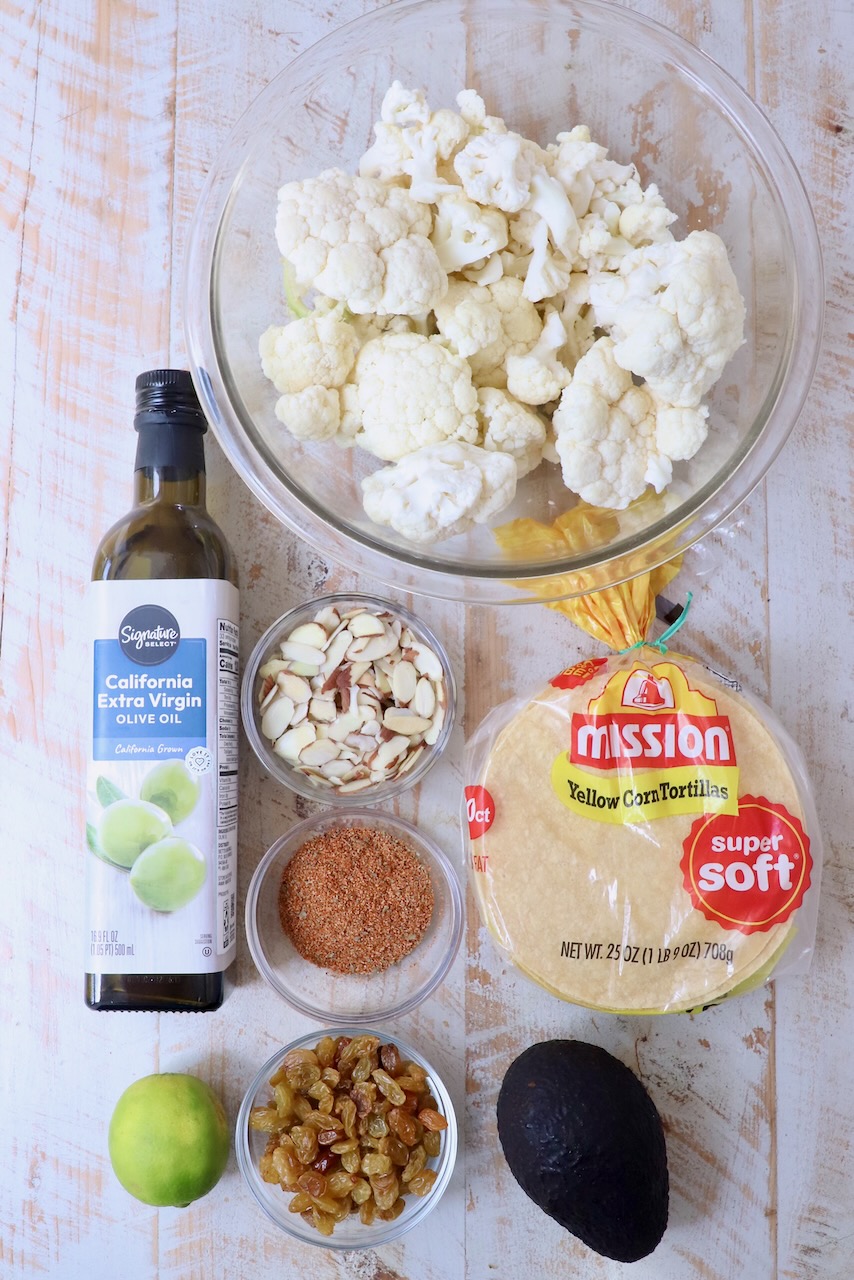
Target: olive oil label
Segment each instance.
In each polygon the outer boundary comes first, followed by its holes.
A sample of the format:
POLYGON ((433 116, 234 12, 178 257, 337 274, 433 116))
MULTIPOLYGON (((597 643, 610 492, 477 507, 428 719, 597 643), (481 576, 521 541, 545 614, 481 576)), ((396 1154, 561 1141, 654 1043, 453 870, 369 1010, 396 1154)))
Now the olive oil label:
POLYGON ((161 974, 217 972, 227 967, 234 957, 236 930, 237 760, 239 681, 238 650, 238 591, 223 580, 96 581, 90 585, 93 628, 90 665, 92 715, 86 798, 87 927, 85 937, 85 969, 89 973, 161 974))

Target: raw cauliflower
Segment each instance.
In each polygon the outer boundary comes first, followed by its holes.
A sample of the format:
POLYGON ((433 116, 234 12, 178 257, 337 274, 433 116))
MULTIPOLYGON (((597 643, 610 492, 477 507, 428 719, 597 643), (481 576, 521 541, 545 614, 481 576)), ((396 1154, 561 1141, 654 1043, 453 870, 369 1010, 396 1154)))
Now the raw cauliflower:
POLYGON ((708 435, 706 393, 743 340, 744 306, 722 242, 708 231, 673 240, 674 215, 654 183, 644 186, 636 165, 617 163, 581 124, 544 146, 509 129, 472 88, 460 91, 454 108, 431 109, 423 90, 394 82, 384 96, 372 146, 361 158, 357 177, 336 168, 280 188, 276 225, 291 324, 271 327, 260 338, 261 368, 281 394, 275 413, 297 439, 356 446, 394 465, 363 482, 367 515, 419 543, 462 533, 511 501, 516 481, 545 461, 560 462, 565 485, 594 505, 622 510, 650 484, 659 491, 672 481, 672 463, 691 459, 708 435))
POLYGON ((379 178, 384 183, 408 182, 408 190, 414 200, 431 203, 457 183, 456 176, 448 163, 469 137, 469 126, 461 116, 446 108, 431 112, 422 92, 404 89, 399 81, 395 81, 385 95, 381 108, 381 119, 374 125, 375 143, 361 158, 359 169, 362 176, 379 178))
POLYGON ((697 406, 743 341, 744 305, 722 240, 710 231, 694 231, 683 241, 660 242, 634 251, 623 258, 618 273, 600 275, 591 280, 590 297, 598 325, 608 329, 615 341, 614 358, 621 367, 645 379, 648 388, 662 399, 678 406, 697 406))
POLYGON ((338 388, 347 380, 356 358, 358 339, 353 326, 340 319, 335 313, 325 314, 314 312, 304 318, 295 320, 285 326, 271 326, 262 334, 259 345, 263 373, 281 393, 297 393, 313 385, 338 388))
POLYGON ((553 416, 555 444, 566 486, 593 505, 622 511, 651 484, 660 493, 672 479, 672 458, 692 456, 705 437, 706 408, 679 411, 661 403, 644 387, 635 385, 630 373, 616 364, 614 343, 609 337, 600 338, 579 362, 553 416))
POLYGON ((478 389, 479 416, 483 424, 483 449, 506 453, 515 458, 517 478, 521 478, 536 468, 543 459, 543 452, 546 441, 546 428, 542 419, 533 411, 500 389, 487 387, 478 389))
POLYGON ((500 335, 486 346, 470 355, 469 363, 475 383, 479 386, 505 387, 507 383, 506 362, 509 356, 525 354, 532 348, 542 332, 542 323, 534 305, 523 296, 523 282, 516 278, 503 276, 494 282, 484 286, 500 322, 500 335))
POLYGON ((412 333, 386 335, 368 342, 357 356, 353 377, 357 391, 361 428, 356 443, 383 460, 395 461, 426 446, 449 440, 477 441, 479 434, 477 418, 477 395, 467 362, 434 339, 412 333))
POLYGON ((509 505, 515 494, 517 473, 516 462, 508 453, 488 451, 463 441, 426 446, 406 456, 394 466, 380 470, 362 480, 364 507, 369 518, 378 524, 392 527, 408 541, 426 545, 467 532, 477 523, 485 522, 509 505))
POLYGON ((570 380, 570 371, 560 359, 558 354, 567 342, 567 335, 561 317, 556 311, 548 309, 541 334, 536 344, 525 355, 508 355, 506 362, 508 391, 519 400, 532 405, 540 405, 557 399, 570 380))
POLYGON ((439 196, 431 240, 443 269, 450 273, 488 259, 498 263, 498 274, 501 274, 500 262, 494 256, 507 245, 508 229, 506 216, 500 210, 483 208, 467 198, 462 192, 457 191, 439 196))
POLYGON ((440 334, 446 339, 457 354, 464 357, 469 357, 498 341, 502 335, 502 314, 496 305, 488 288, 471 284, 460 280, 452 280, 444 299, 435 308, 436 323, 440 334))
POLYGON ((278 419, 285 425, 292 436, 300 441, 327 441, 333 439, 339 431, 341 418, 339 391, 318 385, 313 385, 295 392, 282 395, 276 403, 275 412, 278 419))
POLYGON ((445 293, 448 281, 428 237, 433 226, 430 208, 415 201, 405 190, 370 178, 355 177, 333 168, 314 178, 288 183, 279 190, 276 235, 279 250, 292 267, 297 285, 304 289, 315 288, 327 297, 346 303, 352 313, 417 315, 431 309, 445 293))

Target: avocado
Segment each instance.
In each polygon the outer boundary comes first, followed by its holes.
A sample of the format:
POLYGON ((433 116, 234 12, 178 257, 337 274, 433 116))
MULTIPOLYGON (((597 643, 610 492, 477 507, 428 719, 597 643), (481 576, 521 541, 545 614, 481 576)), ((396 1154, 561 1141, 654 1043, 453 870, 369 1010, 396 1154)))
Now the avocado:
POLYGON ((504 1077, 497 1102, 498 1135, 511 1172, 525 1193, 546 1213, 598 1254, 623 1262, 637 1261, 654 1251, 667 1226, 669 1185, 665 1141, 660 1117, 648 1093, 632 1071, 601 1047, 575 1040, 550 1040, 530 1046, 511 1064, 504 1077))

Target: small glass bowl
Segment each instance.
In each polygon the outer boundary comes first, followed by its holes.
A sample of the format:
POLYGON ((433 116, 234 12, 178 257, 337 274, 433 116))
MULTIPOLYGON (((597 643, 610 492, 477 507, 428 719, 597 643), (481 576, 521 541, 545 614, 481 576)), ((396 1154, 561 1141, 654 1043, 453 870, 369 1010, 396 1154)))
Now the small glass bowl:
POLYGON ((398 1036, 363 1027, 338 1026, 325 1030, 316 1030, 295 1040, 273 1055, 261 1068, 249 1087, 240 1108, 236 1125, 235 1146, 241 1174, 258 1204, 272 1222, 299 1242, 338 1251, 378 1247, 398 1238, 421 1222, 436 1207, 452 1176, 458 1147, 458 1127, 450 1096, 443 1082, 424 1055, 398 1036), (335 1036, 373 1034, 397 1046, 403 1059, 419 1063, 428 1073, 430 1087, 440 1113, 447 1119, 448 1127, 443 1131, 440 1155, 428 1161, 427 1167, 436 1170, 438 1177, 431 1191, 425 1197, 405 1196, 406 1207, 396 1220, 388 1222, 378 1220, 370 1225, 364 1225, 355 1214, 336 1224, 332 1236, 323 1236, 296 1213, 289 1213, 291 1195, 276 1185, 264 1182, 257 1166, 266 1146, 267 1135, 250 1129, 249 1117, 252 1107, 266 1104, 273 1093, 269 1081, 291 1049, 314 1048, 324 1035, 335 1036))
POLYGON ((453 727, 456 702, 456 686, 447 652, 430 628, 397 602, 362 593, 336 593, 312 600, 289 611, 276 620, 259 639, 245 667, 241 691, 241 714, 246 735, 259 761, 269 773, 301 796, 322 805, 341 806, 376 804, 392 799, 420 781, 443 752, 453 727), (312 621, 319 611, 328 607, 335 607, 342 611, 356 607, 375 613, 387 611, 400 620, 422 641, 434 651, 442 664, 447 701, 444 723, 436 743, 424 750, 414 765, 405 773, 371 785, 354 794, 341 794, 335 786, 323 786, 295 769, 273 750, 273 742, 261 733, 261 719, 256 692, 259 668, 270 659, 280 656, 279 644, 297 627, 312 621))
MULTIPOLYGON (((369 809, 352 808, 347 814, 339 811, 311 817, 293 827, 270 847, 252 877, 246 900, 246 930, 250 952, 261 975, 288 1004, 305 1015, 322 1022, 342 1020, 357 1025, 396 1019, 410 1012, 438 987, 448 972, 459 947, 463 929, 463 900, 459 882, 450 862, 436 845, 407 821, 369 809), (310 839, 336 828, 358 826, 379 829, 409 846, 429 872, 434 898, 433 917, 414 951, 383 971, 365 974, 338 974, 316 966, 298 953, 282 928, 278 908, 279 887, 284 869, 297 850, 310 839)), ((342 921, 342 931, 348 927, 346 916, 342 921)))

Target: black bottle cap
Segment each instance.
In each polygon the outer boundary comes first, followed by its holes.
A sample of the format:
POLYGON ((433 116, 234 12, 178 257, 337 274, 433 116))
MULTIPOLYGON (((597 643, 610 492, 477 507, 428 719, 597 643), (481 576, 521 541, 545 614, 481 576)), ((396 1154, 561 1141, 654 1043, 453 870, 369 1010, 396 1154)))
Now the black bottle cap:
POLYGON ((156 369, 144 372, 137 377, 135 385, 136 399, 136 412, 134 422, 135 428, 163 423, 195 427, 202 432, 207 431, 207 422, 200 404, 189 372, 181 369, 156 369))

